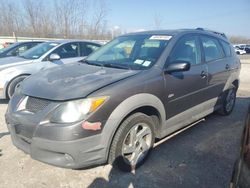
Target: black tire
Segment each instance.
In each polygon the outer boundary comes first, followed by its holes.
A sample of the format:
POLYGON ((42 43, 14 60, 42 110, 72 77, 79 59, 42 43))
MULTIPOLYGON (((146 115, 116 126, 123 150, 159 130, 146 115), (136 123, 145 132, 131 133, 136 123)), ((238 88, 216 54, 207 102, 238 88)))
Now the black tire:
MULTIPOLYGON (((111 144, 109 156, 109 163, 113 165, 113 167, 118 168, 123 171, 128 172, 132 171, 139 167, 145 162, 149 155, 153 146, 155 139, 154 128, 154 124, 152 118, 142 113, 135 113, 127 118, 120 126, 117 131, 111 144), (129 154, 126 157, 123 151, 127 149, 123 147, 126 146, 132 147, 137 151, 141 152, 141 153, 137 159, 135 164, 131 164, 134 162, 130 162, 128 158, 126 158, 129 154), (132 142, 131 135, 133 130, 135 130, 136 139, 132 142), (137 140, 138 135, 142 134, 143 135, 145 131, 146 135, 141 137, 140 141, 137 140), (144 150, 143 145, 145 146, 145 142, 147 145, 145 152, 140 150, 144 150), (127 142, 134 143, 130 146, 130 144, 126 144, 126 142, 127 142), (149 134, 146 133, 148 131, 149 134), (141 143, 143 142, 144 144, 141 143)), ((131 159, 133 159, 135 155, 136 157, 135 151, 131 155, 131 159)))
POLYGON ((17 86, 26 78, 29 76, 26 75, 21 75, 23 76, 19 76, 15 78, 9 83, 7 91, 7 97, 10 99, 13 95, 17 86))
POLYGON ((219 114, 222 115, 227 116, 225 115, 230 115, 232 112, 234 108, 236 99, 236 93, 237 91, 235 87, 233 85, 231 88, 227 90, 223 98, 222 106, 221 107, 218 111, 219 114))

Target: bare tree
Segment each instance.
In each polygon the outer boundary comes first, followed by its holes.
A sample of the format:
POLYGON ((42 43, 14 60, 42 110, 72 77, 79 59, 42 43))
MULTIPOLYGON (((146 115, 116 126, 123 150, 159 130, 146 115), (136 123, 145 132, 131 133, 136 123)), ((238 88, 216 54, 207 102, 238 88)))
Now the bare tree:
POLYGON ((43 15, 44 5, 42 0, 38 0, 34 1, 30 0, 23 0, 23 5, 25 13, 25 15, 27 23, 29 29, 30 27, 35 35, 40 35, 41 33, 41 20, 43 19, 43 15))
POLYGON ((57 32, 61 33, 65 37, 69 37, 72 35, 71 34, 79 32, 79 25, 84 25, 85 21, 84 17, 87 9, 87 1, 85 0, 65 0, 63 1, 59 0, 55 0, 54 3, 55 14, 57 26, 58 26, 58 30, 57 32))
POLYGON ((90 38, 92 38, 103 37, 106 32, 107 24, 106 16, 107 14, 107 10, 106 1, 104 0, 97 0, 99 1, 95 1, 93 5, 94 6, 93 11, 94 9, 94 14, 91 22, 89 25, 88 33, 90 38))
POLYGON ((19 0, 21 1, 9 0, 7 3, 6 0, 0 0, 0 35, 11 35, 15 32, 20 36, 52 37, 63 37, 67 38, 76 37, 82 37, 99 39, 106 38, 111 35, 110 34, 107 29, 107 22, 106 18, 107 12, 106 0, 99 0, 95 1, 87 0, 55 0, 51 1, 37 0, 19 0))
POLYGON ((237 36, 230 36, 229 39, 233 44, 242 44, 240 43, 245 44, 245 43, 248 44, 250 43, 250 39, 245 37, 237 36))
POLYGON ((1 30, 0 32, 5 35, 12 35, 13 32, 18 32, 20 27, 20 20, 18 19, 19 15, 18 16, 17 6, 12 4, 8 2, 2 3, 1 1, 0 3, 0 16, 1 30))

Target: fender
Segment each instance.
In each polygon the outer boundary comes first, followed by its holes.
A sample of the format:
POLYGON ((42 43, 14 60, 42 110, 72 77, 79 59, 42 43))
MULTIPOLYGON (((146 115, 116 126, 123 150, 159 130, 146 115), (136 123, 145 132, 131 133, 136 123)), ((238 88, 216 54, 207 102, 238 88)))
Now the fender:
POLYGON ((6 97, 6 93, 9 83, 14 79, 19 76, 26 75, 30 75, 30 73, 20 70, 19 70, 16 68, 12 67, 12 68, 5 69, 1 71, 0 72, 0 88, 4 89, 3 90, 3 92, 1 98, 5 99, 6 97))
POLYGON ((105 135, 105 137, 102 137, 102 141, 103 145, 108 146, 107 150, 106 151, 106 158, 108 158, 109 150, 112 141, 116 131, 124 118, 131 112, 136 109, 145 106, 149 106, 153 107, 158 110, 161 120, 164 122, 166 118, 166 115, 164 106, 160 99, 154 95, 146 93, 140 93, 142 94, 137 94, 130 97, 125 100, 116 107, 109 117, 104 127, 102 135, 105 135))
POLYGON ((239 73, 233 72, 229 77, 227 80, 227 81, 223 89, 223 92, 231 88, 234 81, 237 81, 238 82, 238 86, 240 81, 239 78, 239 73))

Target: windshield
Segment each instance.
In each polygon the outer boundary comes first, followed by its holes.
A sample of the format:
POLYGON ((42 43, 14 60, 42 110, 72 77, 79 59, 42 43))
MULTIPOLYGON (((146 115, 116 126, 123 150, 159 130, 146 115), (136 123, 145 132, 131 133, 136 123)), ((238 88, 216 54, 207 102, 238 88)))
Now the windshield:
POLYGON ((19 43, 16 43, 12 44, 5 48, 0 49, 0 54, 5 52, 8 51, 8 50, 13 48, 14 47, 19 45, 19 43))
POLYGON ((122 36, 115 39, 106 45, 102 47, 94 53, 88 57, 85 61, 86 63, 95 65, 100 66, 104 66, 117 68, 130 69, 136 69, 138 70, 151 68, 153 64, 155 64, 171 38, 171 36, 163 35, 131 35, 129 36, 122 36))
POLYGON ((32 48, 21 54, 21 58, 22 57, 26 59, 37 59, 39 58, 44 54, 59 44, 60 43, 52 42, 44 42, 46 43, 42 43, 38 45, 33 48, 32 48))

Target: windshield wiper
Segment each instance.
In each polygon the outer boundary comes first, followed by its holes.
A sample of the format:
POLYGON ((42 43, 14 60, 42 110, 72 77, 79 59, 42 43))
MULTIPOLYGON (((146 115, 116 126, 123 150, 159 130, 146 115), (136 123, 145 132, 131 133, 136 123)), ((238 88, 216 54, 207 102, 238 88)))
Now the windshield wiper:
POLYGON ((102 63, 94 62, 90 62, 87 60, 82 60, 78 62, 80 62, 85 63, 89 65, 99 66, 103 67, 103 64, 102 63))
POLYGON ((96 61, 91 61, 91 62, 87 60, 83 59, 85 60, 78 61, 84 63, 85 63, 89 65, 99 66, 104 67, 116 68, 123 69, 131 69, 129 65, 123 65, 115 63, 103 63, 105 62, 100 63, 96 61))
POLYGON ((103 66, 108 67, 114 68, 125 69, 131 69, 129 65, 127 65, 123 64, 123 65, 115 63, 107 63, 103 64, 103 66))

